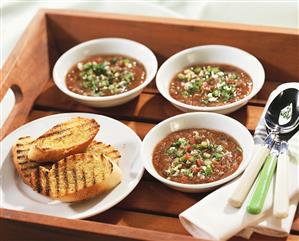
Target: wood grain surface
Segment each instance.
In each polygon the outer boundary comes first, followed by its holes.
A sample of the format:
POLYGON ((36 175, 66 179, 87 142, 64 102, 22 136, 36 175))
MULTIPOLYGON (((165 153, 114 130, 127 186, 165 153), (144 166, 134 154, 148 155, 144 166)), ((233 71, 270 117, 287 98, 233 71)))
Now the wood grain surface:
MULTIPOLYGON (((269 94, 282 82, 299 81, 299 35, 297 31, 286 29, 215 23, 207 22, 119 15, 49 10, 42 10, 35 17, 20 40, 1 71, 0 100, 9 87, 13 86, 15 93, 19 93, 17 104, 5 125, 1 130, 1 139, 13 130, 24 123, 41 117, 58 113, 73 112, 88 112, 106 115, 118 119, 130 127, 142 138, 156 124, 169 117, 182 113, 165 100, 158 92, 153 81, 139 97, 122 106, 110 108, 94 108, 79 104, 59 91, 51 78, 51 73, 54 63, 62 53, 79 42, 99 37, 126 37, 140 42, 151 48, 155 53, 160 64, 171 55, 185 48, 205 44, 225 44, 239 47, 255 55, 264 65, 266 72, 266 82, 260 93, 244 107, 229 116, 243 123, 253 134, 259 120, 269 94)), ((4 209, 0 209, 1 222, 0 226, 1 240, 101 240, 196 240, 187 233, 178 220, 178 214, 204 197, 209 193, 189 194, 169 189, 145 172, 141 181, 130 195, 114 207, 107 211, 84 220, 73 220, 4 209)), ((291 232, 287 238, 277 239, 255 234, 250 240, 272 241, 285 240, 291 241, 299 240, 299 212, 298 209, 291 232)), ((235 236, 232 240, 239 241, 244 239, 235 236)))

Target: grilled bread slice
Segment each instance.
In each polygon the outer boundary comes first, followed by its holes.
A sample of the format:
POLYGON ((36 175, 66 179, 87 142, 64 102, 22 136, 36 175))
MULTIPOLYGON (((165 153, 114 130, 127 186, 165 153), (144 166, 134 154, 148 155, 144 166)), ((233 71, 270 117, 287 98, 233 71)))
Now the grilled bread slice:
MULTIPOLYGON (((31 146, 34 141, 34 139, 29 136, 23 136, 25 137, 20 137, 14 145, 12 149, 12 157, 15 167, 23 181, 30 186, 30 182, 31 172, 37 168, 41 164, 40 162, 32 161, 28 159, 28 153, 31 146)), ((50 166, 45 164, 44 168, 49 168, 50 166)))
POLYGON ((111 145, 110 144, 106 144, 102 142, 93 141, 88 147, 86 150, 86 153, 89 153, 97 156, 98 155, 104 154, 107 157, 112 161, 117 164, 118 164, 118 162, 121 157, 121 156, 118 150, 111 145))
POLYGON ((103 155, 98 155, 96 156, 86 153, 69 156, 55 163, 49 171, 43 167, 40 167, 31 173, 31 187, 40 193, 54 199, 60 200, 64 202, 72 202, 87 199, 111 189, 121 182, 121 172, 118 166, 103 155))
POLYGON ((73 154, 80 153, 84 152, 87 147, 91 142, 99 130, 99 126, 97 122, 93 119, 81 118, 82 117, 77 117, 63 123, 57 125, 53 127, 44 134, 35 140, 30 149, 28 153, 28 158, 31 160, 41 162, 54 162, 73 154))
MULTIPOLYGON (((33 137, 27 136, 23 136, 25 137, 20 137, 14 145, 12 149, 12 158, 15 166, 19 174, 22 179, 26 184, 30 185, 30 179, 32 170, 33 171, 41 165, 47 169, 51 169, 52 165, 51 163, 42 163, 37 161, 33 161, 28 158, 28 153, 31 146, 34 141, 33 137)), ((101 142, 92 141, 86 150, 86 154, 87 153, 94 155, 99 155, 103 154, 113 162, 117 163, 121 156, 120 155, 117 149, 111 146, 101 142)))

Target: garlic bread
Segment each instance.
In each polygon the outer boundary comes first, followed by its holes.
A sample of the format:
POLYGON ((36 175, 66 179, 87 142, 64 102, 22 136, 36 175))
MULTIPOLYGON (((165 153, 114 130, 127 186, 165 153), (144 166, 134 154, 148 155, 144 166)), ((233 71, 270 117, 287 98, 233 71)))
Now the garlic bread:
POLYGON ((86 153, 89 153, 95 155, 99 155, 103 154, 107 157, 112 161, 117 164, 118 164, 118 162, 121 157, 120 153, 119 152, 116 148, 109 144, 106 144, 102 142, 93 141, 88 147, 86 150, 86 153))
POLYGON ((96 135, 99 130, 99 126, 97 122, 93 119, 81 118, 82 117, 77 117, 63 123, 57 125, 53 127, 41 136, 35 140, 33 144, 32 144, 28 153, 28 159, 39 162, 54 162, 64 158, 70 155, 84 152, 87 147, 92 141, 96 135))
POLYGON ((113 188, 121 182, 121 172, 118 166, 102 154, 100 155, 92 155, 88 153, 82 153, 69 156, 55 163, 49 171, 43 167, 36 168, 35 171, 31 172, 31 185, 34 190, 53 199, 60 200, 64 202, 71 202, 78 201, 90 198, 98 194, 103 193, 113 188))
MULTIPOLYGON (((28 159, 28 153, 31 146, 34 141, 34 139, 29 136, 25 136, 19 138, 14 145, 12 149, 12 159, 14 163, 16 169, 23 181, 28 185, 30 185, 30 182, 31 172, 41 165, 41 163, 40 162, 32 161, 28 159)), ((49 165, 46 165, 45 168, 49 168, 49 165)))

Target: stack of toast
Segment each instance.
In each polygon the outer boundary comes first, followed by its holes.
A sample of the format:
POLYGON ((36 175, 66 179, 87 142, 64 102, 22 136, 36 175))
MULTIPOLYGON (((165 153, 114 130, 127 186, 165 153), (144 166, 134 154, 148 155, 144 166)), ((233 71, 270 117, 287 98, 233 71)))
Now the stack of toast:
POLYGON ((34 190, 48 197, 66 202, 72 202, 87 199, 112 189, 121 182, 121 171, 117 164, 120 158, 120 152, 112 146, 93 140, 100 128, 97 122, 93 119, 77 117, 53 127, 35 140, 29 136, 20 137, 14 145, 12 149, 13 161, 17 171, 24 182, 34 190))

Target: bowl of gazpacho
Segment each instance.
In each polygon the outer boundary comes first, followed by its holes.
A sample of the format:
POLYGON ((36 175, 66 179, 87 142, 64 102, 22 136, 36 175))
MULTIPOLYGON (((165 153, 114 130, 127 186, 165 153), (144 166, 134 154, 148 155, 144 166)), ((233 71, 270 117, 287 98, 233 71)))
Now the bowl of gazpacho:
POLYGON ((245 105, 249 100, 255 96, 262 87, 264 83, 265 75, 264 70, 260 62, 252 55, 240 49, 233 47, 221 45, 206 45, 190 48, 182 51, 172 56, 167 60, 163 64, 158 71, 156 81, 158 89, 163 96, 179 109, 186 112, 193 111, 207 111, 225 114, 232 112, 245 105))
POLYGON ((253 145, 253 139, 247 128, 237 121, 227 116, 215 113, 201 112, 193 112, 175 116, 163 121, 150 130, 143 140, 142 150, 144 166, 149 173, 157 179, 170 187, 181 191, 190 192, 201 192, 213 189, 231 180, 239 175, 246 167, 250 158, 253 145))
POLYGON ((88 105, 99 107, 107 107, 119 105, 127 102, 139 95, 146 86, 151 82, 155 75, 157 70, 157 61, 155 56, 151 50, 142 44, 131 40, 119 38, 103 38, 87 41, 75 46, 63 54, 56 63, 53 70, 53 79, 58 88, 64 93, 78 101, 88 105))

